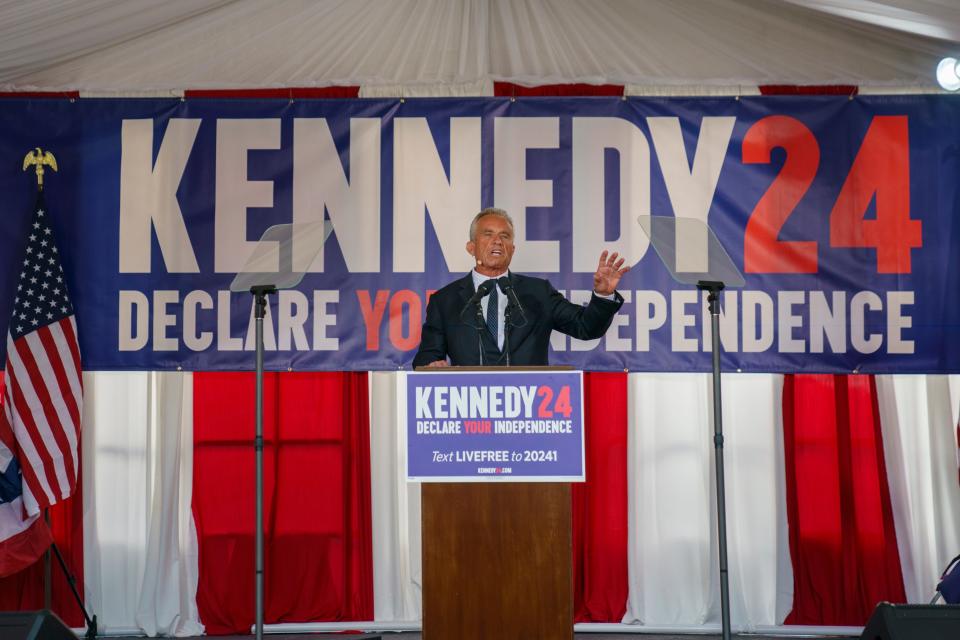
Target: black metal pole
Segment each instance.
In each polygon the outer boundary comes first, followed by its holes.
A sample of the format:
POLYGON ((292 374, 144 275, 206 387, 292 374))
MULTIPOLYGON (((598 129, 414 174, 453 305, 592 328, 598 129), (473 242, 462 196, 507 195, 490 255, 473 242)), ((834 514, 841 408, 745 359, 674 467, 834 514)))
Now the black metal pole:
POLYGON ((506 366, 511 366, 510 343, 510 332, 509 332, 511 320, 511 309, 509 303, 504 311, 505 315, 504 330, 504 351, 506 359, 506 366))
MULTIPOLYGON (((44 608, 48 610, 52 610, 52 567, 51 552, 49 547, 44 554, 44 608)), ((50 530, 50 521, 49 508, 44 508, 44 519, 47 529, 50 530)))
POLYGON ((699 282, 698 289, 708 291, 708 301, 711 320, 712 370, 713 378, 713 410, 715 462, 717 501, 718 533, 722 635, 722 640, 730 640, 731 634, 726 524, 725 485, 725 476, 723 458, 724 437, 722 427, 721 376, 720 355, 719 306, 719 292, 725 285, 721 282, 699 282))
POLYGON ((263 579, 264 572, 263 492, 263 376, 264 370, 263 323, 266 312, 267 295, 276 292, 276 288, 270 285, 252 287, 251 292, 255 297, 256 386, 256 426, 254 442, 256 475, 255 484, 255 636, 257 640, 263 639, 264 589, 263 579))
POLYGON ((478 344, 479 362, 480 366, 484 366, 484 362, 483 333, 486 327, 485 320, 480 301, 476 301, 476 312, 478 344))
POLYGON ((55 542, 50 545, 48 553, 52 550, 64 574, 75 599, 85 619, 87 626, 87 630, 85 637, 91 639, 96 637, 97 633, 97 619, 96 615, 90 616, 87 612, 76 586, 76 580, 73 574, 68 568, 64 559, 60 551, 55 542))

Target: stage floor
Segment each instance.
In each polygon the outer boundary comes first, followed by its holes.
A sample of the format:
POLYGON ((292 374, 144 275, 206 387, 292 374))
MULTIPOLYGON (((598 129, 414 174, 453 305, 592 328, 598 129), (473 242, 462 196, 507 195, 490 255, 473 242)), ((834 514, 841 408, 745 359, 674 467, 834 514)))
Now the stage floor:
MULTIPOLYGON (((717 634, 695 634, 671 635, 636 633, 620 634, 598 633, 576 633, 575 640, 720 640, 721 636, 717 634)), ((309 634, 264 634, 265 640, 348 640, 352 638, 359 640, 366 638, 375 638, 377 634, 352 635, 338 634, 311 633, 309 634)), ((787 638, 809 637, 824 638, 849 638, 857 636, 764 636, 748 634, 734 634, 733 638, 740 640, 783 640, 787 638)), ((414 632, 379 632, 384 640, 421 640, 421 634, 414 632)), ((232 635, 230 636, 202 636, 191 638, 182 638, 179 640, 249 640, 253 635, 232 635)), ((130 638, 113 638, 110 640, 140 640, 131 636, 130 638)))

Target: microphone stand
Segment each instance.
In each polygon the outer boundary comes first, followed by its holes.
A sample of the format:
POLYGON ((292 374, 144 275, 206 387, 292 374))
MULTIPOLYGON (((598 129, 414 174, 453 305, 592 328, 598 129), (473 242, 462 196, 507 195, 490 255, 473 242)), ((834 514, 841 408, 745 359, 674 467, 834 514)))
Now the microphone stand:
POLYGON ((462 321, 464 315, 471 304, 475 304, 476 318, 476 328, 478 332, 478 350, 480 362, 480 366, 484 365, 482 338, 484 328, 486 327, 486 323, 483 314, 481 301, 495 284, 492 280, 488 280, 480 285, 477 290, 461 311, 460 316, 462 321))
POLYGON ((508 309, 513 305, 519 313, 521 323, 513 326, 518 327, 525 326, 527 321, 523 307, 513 286, 510 282, 509 277, 505 276, 500 278, 497 283, 500 289, 505 295, 508 301, 508 309))
POLYGON ((483 332, 486 326, 480 301, 479 300, 475 303, 476 307, 476 318, 477 322, 476 324, 478 340, 478 349, 480 364, 480 366, 484 366, 484 355, 482 342, 483 332))
POLYGON ((516 292, 509 279, 509 276, 504 276, 499 279, 497 283, 502 292, 504 293, 507 299, 507 306, 505 307, 504 338, 504 346, 507 366, 511 366, 510 355, 510 328, 525 326, 527 321, 522 305, 516 292), (514 324, 512 321, 512 313, 514 309, 519 312, 521 324, 514 324))
POLYGON ((510 341, 511 315, 512 305, 508 303, 504 311, 505 315, 504 328, 504 351, 506 359, 506 366, 511 366, 510 353, 510 341))

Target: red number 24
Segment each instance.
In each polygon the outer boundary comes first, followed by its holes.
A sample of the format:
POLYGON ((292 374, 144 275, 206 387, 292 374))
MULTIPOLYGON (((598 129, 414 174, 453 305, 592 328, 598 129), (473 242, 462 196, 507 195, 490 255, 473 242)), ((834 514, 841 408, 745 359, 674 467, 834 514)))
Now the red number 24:
MULTIPOLYGON (((878 273, 911 273, 911 249, 922 246, 921 222, 910 218, 909 151, 907 116, 877 116, 872 121, 830 214, 830 246, 842 248, 876 248, 878 273), (876 219, 864 220, 867 209, 875 198, 876 219)), ((814 179, 820 160, 819 146, 812 132, 800 121, 787 116, 770 116, 755 123, 743 138, 743 163, 769 163, 771 149, 781 147, 788 153, 782 169, 752 212, 745 229, 744 268, 748 273, 812 273, 818 270, 817 242, 813 241, 782 241, 777 239, 780 231, 814 179)))

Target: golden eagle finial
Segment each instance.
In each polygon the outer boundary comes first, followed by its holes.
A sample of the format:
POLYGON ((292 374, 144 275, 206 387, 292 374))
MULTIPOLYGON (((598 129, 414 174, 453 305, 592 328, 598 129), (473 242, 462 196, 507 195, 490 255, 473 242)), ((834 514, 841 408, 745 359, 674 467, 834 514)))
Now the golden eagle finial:
POLYGON ((54 171, 58 171, 56 159, 50 151, 43 151, 39 146, 25 155, 23 163, 23 170, 26 171, 30 165, 34 165, 37 178, 38 189, 42 191, 43 187, 44 165, 51 167, 54 171))

